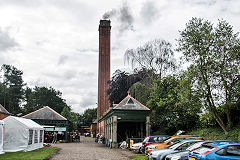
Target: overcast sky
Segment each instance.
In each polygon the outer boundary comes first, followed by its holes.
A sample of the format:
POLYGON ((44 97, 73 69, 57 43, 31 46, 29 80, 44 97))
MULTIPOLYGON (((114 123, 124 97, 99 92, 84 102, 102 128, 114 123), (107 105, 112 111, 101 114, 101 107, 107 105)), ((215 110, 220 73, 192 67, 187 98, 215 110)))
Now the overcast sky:
POLYGON ((51 86, 62 92, 67 104, 72 106, 73 111, 81 113, 86 109, 96 107, 97 99, 98 53, 98 28, 99 22, 105 12, 113 14, 110 18, 112 27, 111 32, 111 74, 117 69, 123 70, 129 68, 124 62, 123 56, 126 49, 131 48, 135 48, 143 44, 148 41, 158 38, 169 41, 176 47, 176 40, 179 36, 179 30, 183 30, 187 22, 193 17, 199 17, 210 21, 216 24, 219 19, 223 19, 233 25, 235 33, 240 31, 240 0, 130 0, 128 1, 116 0, 14 0, 0 0, 0 65, 5 64, 11 64, 24 72, 23 78, 29 87, 40 86, 51 86))

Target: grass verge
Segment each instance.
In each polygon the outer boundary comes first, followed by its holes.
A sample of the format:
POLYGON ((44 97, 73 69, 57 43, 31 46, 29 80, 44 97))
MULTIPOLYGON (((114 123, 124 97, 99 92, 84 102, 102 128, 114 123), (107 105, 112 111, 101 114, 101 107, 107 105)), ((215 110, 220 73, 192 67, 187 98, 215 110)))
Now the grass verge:
POLYGON ((60 148, 54 147, 50 148, 44 147, 45 148, 41 148, 33 151, 25 152, 8 152, 4 154, 2 154, 0 155, 0 159, 9 160, 44 160, 51 156, 53 154, 60 150, 60 148))
POLYGON ((148 157, 144 154, 136 154, 128 157, 131 159, 138 160, 148 160, 148 157))

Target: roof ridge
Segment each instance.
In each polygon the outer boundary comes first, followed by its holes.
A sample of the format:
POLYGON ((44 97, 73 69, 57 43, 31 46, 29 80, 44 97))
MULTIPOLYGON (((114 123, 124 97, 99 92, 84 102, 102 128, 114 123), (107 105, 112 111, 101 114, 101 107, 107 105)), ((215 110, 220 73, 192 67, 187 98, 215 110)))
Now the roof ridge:
POLYGON ((54 112, 54 113, 65 120, 67 120, 67 118, 66 118, 54 110, 50 107, 49 106, 45 106, 41 108, 30 113, 26 115, 22 116, 22 118, 24 118, 39 111, 44 109, 47 108, 54 112))
POLYGON ((130 98, 134 100, 134 102, 138 103, 138 104, 148 110, 151 110, 149 108, 144 105, 134 98, 129 94, 118 104, 118 105, 113 108, 113 109, 117 109, 127 98, 130 98))
POLYGON ((131 98, 141 105, 143 107, 147 109, 147 110, 151 110, 150 109, 141 103, 137 100, 135 98, 131 97, 131 98))
POLYGON ((30 115, 43 109, 47 107, 47 106, 40 108, 34 111, 27 114, 21 117, 24 118, 25 118, 25 117, 30 115))
POLYGON ((44 106, 46 107, 53 111, 54 112, 59 116, 66 120, 68 120, 66 118, 54 110, 50 107, 48 106, 44 106))
POLYGON ((118 105, 117 103, 117 107, 116 105, 113 109, 117 109, 119 105, 120 106, 125 100, 126 99, 129 97, 132 97, 128 94, 118 105))

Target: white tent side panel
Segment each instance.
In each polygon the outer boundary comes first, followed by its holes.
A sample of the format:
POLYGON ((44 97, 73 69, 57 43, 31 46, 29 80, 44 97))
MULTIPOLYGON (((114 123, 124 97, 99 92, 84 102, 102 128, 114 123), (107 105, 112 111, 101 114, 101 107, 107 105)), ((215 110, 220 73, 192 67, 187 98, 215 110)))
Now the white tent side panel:
POLYGON ((35 129, 39 135, 40 130, 43 130, 43 127, 42 127, 36 123, 29 119, 14 117, 15 116, 10 116, 4 119, 5 126, 4 124, 4 141, 3 148, 5 152, 11 152, 24 151, 28 151, 35 150, 35 149, 43 147, 43 143, 39 143, 39 141, 36 142, 38 143, 34 143, 34 135, 35 129), (33 132, 32 138, 32 142, 33 143, 29 144, 30 130, 34 131, 33 132))
POLYGON ((6 117, 8 118, 3 119, 5 123, 4 130, 4 143, 3 148, 5 152, 11 152, 24 151, 27 146, 28 138, 28 131, 26 127, 26 126, 19 122, 15 119, 9 116, 10 117, 6 117))
POLYGON ((3 151, 3 135, 4 137, 3 130, 4 123, 1 119, 0 121, 0 154, 1 154, 5 153, 3 151))

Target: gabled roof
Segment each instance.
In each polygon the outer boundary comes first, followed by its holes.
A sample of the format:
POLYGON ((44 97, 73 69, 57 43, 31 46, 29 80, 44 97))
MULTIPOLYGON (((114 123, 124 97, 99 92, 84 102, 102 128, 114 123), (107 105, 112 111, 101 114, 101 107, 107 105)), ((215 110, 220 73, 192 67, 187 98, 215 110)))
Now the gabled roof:
POLYGON ((39 109, 26 115, 25 115, 21 117, 31 119, 46 120, 67 120, 67 119, 55 111, 51 108, 47 106, 44 107, 39 109))
POLYGON ((10 115, 10 114, 0 103, 0 113, 2 113, 10 115))
POLYGON ((123 99, 120 103, 113 108, 113 109, 126 110, 151 110, 145 106, 135 99, 128 94, 128 96, 123 99))

